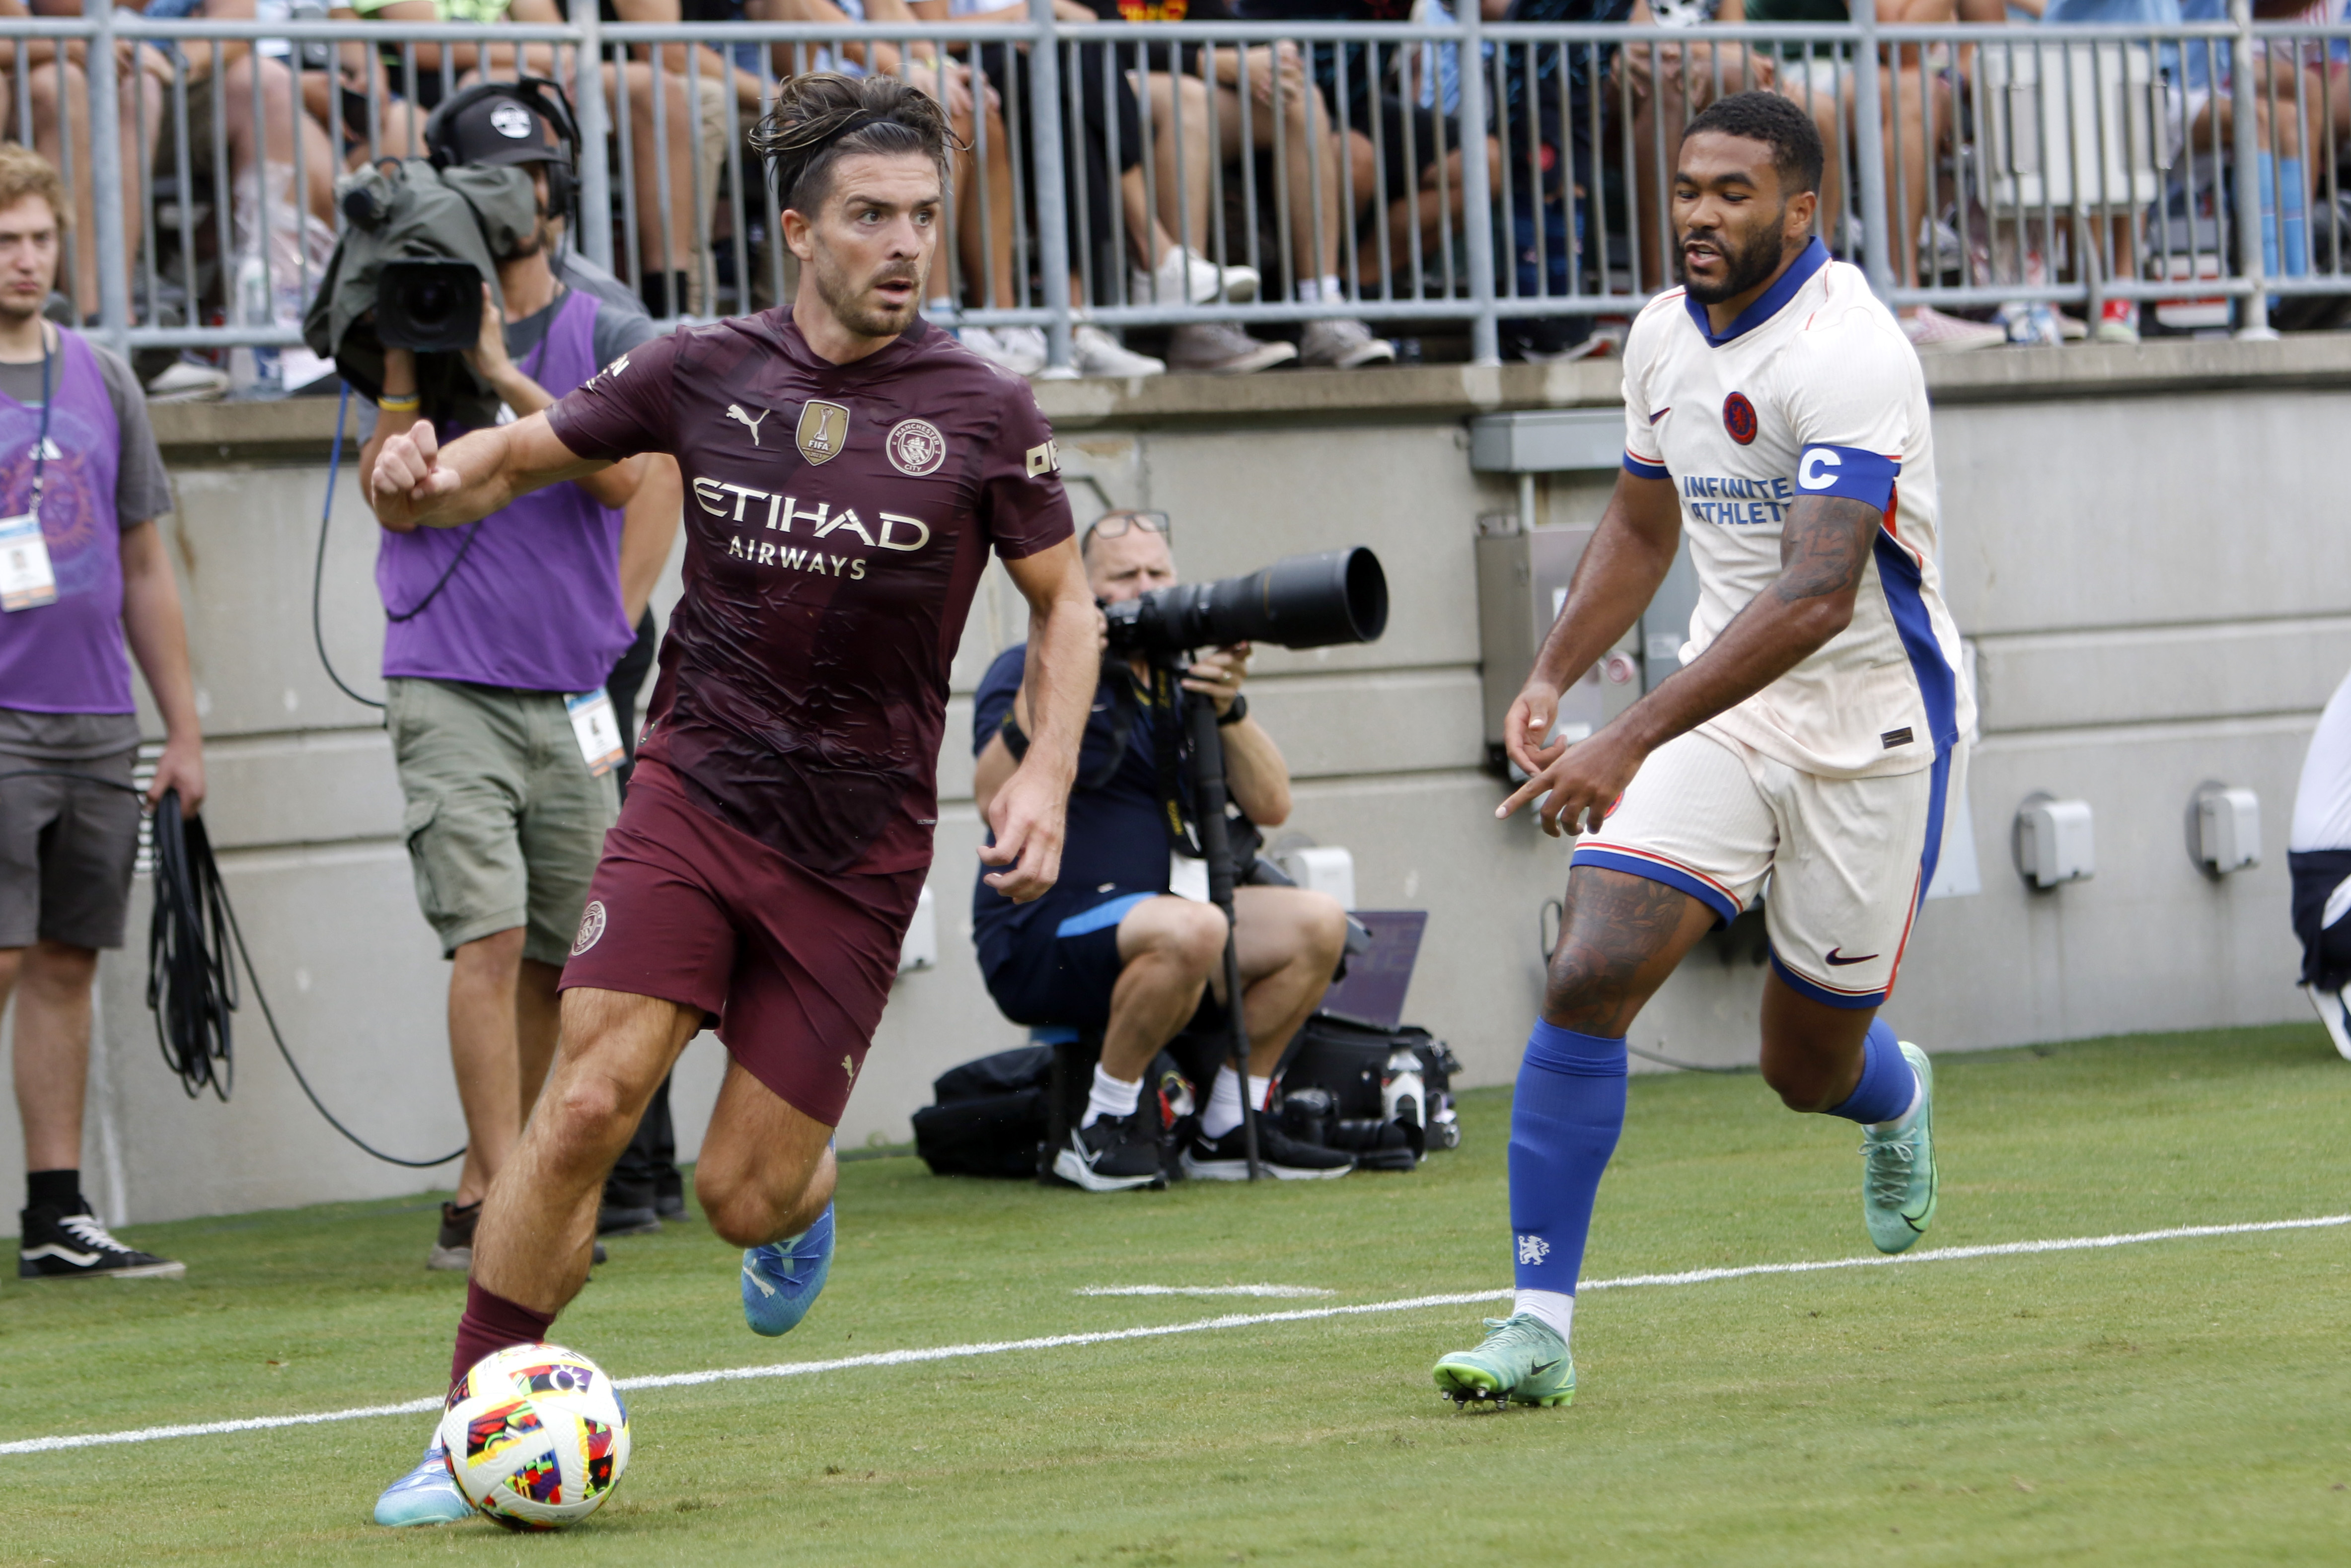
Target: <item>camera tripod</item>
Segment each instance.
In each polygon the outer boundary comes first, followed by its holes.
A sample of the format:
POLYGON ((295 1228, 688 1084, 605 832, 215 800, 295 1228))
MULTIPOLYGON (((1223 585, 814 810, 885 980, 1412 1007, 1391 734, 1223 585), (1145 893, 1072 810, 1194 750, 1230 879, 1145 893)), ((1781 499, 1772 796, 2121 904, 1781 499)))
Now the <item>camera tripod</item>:
POLYGON ((1153 662, 1169 674, 1190 733, 1195 770, 1195 810, 1200 844, 1207 869, 1210 901, 1225 914, 1228 926, 1221 961, 1225 981, 1228 1059, 1241 1083, 1244 1106, 1242 1128, 1249 1179, 1254 1182, 1262 1176, 1254 1107, 1249 1104, 1250 1047, 1238 955, 1235 891, 1239 880, 1228 828, 1224 752, 1215 704, 1198 694, 1184 692, 1181 683, 1189 667, 1183 654, 1165 654, 1153 662))

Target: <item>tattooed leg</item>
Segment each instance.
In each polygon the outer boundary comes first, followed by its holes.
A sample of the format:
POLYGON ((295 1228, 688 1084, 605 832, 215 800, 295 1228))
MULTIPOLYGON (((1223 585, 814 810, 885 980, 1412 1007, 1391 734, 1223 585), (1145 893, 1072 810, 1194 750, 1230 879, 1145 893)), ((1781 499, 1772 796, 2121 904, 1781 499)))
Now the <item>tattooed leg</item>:
POLYGON ((1550 961, 1542 1018, 1555 1027, 1597 1037, 1622 1037, 1637 1013, 1687 952, 1716 924, 1716 913, 1698 900, 1661 883, 1619 872, 1584 865, 1571 870, 1561 937, 1550 961))

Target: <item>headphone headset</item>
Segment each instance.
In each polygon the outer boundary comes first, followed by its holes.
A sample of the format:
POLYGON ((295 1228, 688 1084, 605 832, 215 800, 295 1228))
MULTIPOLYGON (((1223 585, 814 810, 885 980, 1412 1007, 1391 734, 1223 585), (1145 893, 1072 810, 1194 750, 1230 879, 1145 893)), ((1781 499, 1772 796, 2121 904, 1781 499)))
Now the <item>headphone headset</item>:
POLYGON ((568 98, 560 85, 546 78, 524 77, 517 79, 481 82, 444 100, 428 118, 423 135, 431 163, 437 169, 449 168, 458 162, 449 140, 456 114, 486 99, 503 98, 516 102, 550 124, 567 150, 569 162, 546 159, 549 212, 567 219, 567 232, 576 232, 580 224, 578 164, 581 154, 581 137, 568 98))

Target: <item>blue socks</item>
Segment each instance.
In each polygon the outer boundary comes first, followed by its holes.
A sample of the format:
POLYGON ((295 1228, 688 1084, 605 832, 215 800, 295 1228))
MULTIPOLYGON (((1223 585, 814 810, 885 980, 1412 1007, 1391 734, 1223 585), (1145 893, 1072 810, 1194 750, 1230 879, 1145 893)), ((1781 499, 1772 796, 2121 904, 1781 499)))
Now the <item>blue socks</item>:
POLYGON ((1875 1124, 1897 1119, 1907 1113, 1918 1089, 1915 1072, 1901 1051, 1894 1030, 1881 1019, 1872 1023, 1865 1038, 1863 1074, 1852 1095, 1828 1113, 1864 1124, 1875 1124))
POLYGON ((1627 1057, 1625 1040, 1583 1034, 1536 1020, 1516 1083, 1509 1155, 1509 1178, 1516 1283, 1520 1290, 1573 1294, 1577 1281, 1597 1187, 1622 1131, 1625 1113, 1627 1057))

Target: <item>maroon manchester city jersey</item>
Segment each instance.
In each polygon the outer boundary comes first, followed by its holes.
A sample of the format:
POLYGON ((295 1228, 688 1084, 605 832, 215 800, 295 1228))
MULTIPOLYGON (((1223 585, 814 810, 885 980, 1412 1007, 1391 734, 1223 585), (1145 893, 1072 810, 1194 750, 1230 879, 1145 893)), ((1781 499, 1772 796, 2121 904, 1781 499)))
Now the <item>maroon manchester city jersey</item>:
POLYGON ((684 589, 664 644, 642 752, 674 770, 695 805, 818 873, 895 872, 929 863, 936 812, 935 779, 952 658, 989 549, 1017 559, 1072 537, 1050 431, 1026 382, 996 369, 925 321, 866 359, 838 366, 812 351, 785 308, 681 329, 626 354, 547 412, 556 435, 580 456, 611 460, 647 451, 674 455, 686 485, 684 589))

